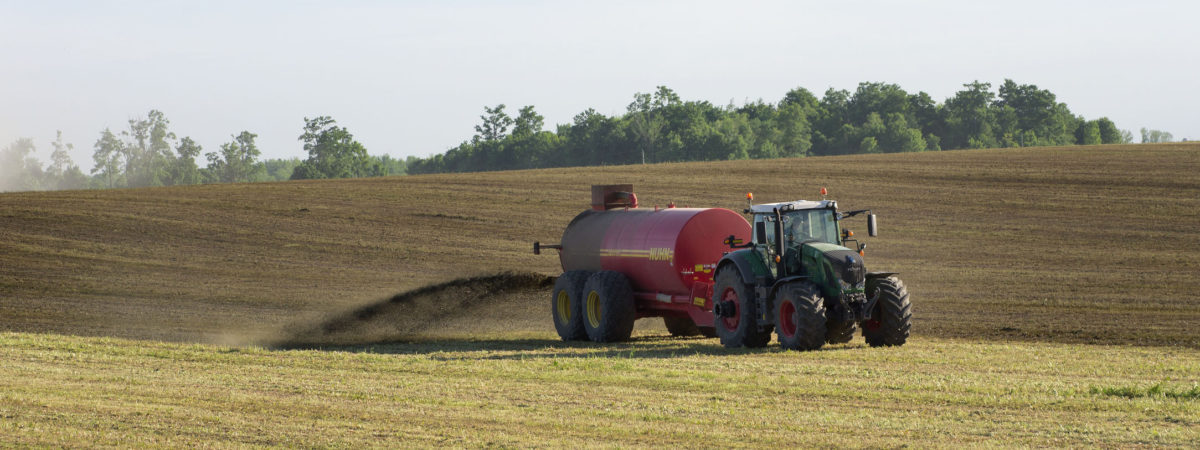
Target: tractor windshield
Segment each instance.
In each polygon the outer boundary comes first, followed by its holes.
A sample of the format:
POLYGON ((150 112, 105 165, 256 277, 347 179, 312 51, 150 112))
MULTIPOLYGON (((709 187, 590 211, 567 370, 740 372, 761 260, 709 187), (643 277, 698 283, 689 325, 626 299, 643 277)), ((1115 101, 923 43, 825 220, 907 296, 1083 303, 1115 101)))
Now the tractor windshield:
POLYGON ((805 210, 790 211, 782 215, 784 235, 786 239, 785 243, 790 247, 798 245, 803 242, 814 240, 822 242, 840 245, 838 228, 833 209, 811 209, 805 210))

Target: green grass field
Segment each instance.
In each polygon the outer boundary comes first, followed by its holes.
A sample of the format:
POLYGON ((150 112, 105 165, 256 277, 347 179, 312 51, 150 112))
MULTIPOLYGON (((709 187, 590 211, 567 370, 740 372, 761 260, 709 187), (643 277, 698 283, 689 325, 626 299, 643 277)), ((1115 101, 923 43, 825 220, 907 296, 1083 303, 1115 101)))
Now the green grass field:
POLYGON ((302 351, 8 333, 0 335, 0 354, 6 363, 0 370, 0 441, 18 445, 155 445, 416 446, 686 447, 903 446, 1193 446, 1200 441, 1200 387, 1195 382, 1200 355, 1192 349, 987 342, 918 338, 901 348, 875 349, 849 344, 806 353, 765 350, 725 350, 710 340, 645 337, 623 345, 566 344, 548 337, 477 341, 457 340, 302 351))
POLYGON ((0 194, 0 446, 162 445, 419 446, 879 446, 1196 446, 1200 436, 1200 227, 1200 143, 984 150, 777 160, 674 164, 172 188, 0 194), (633 183, 643 204, 742 208, 747 190, 762 202, 812 198, 823 185, 843 208, 872 208, 880 217, 881 237, 867 239, 867 268, 901 272, 914 302, 914 336, 904 348, 866 349, 861 340, 811 353, 724 350, 715 339, 667 339, 659 322, 639 321, 635 342, 617 345, 563 344, 553 334, 547 293, 535 288, 493 293, 464 286, 338 335, 318 335, 306 351, 272 347, 304 330, 406 291, 451 280, 515 270, 557 275, 557 258, 531 254, 531 241, 556 242, 567 222, 589 204, 591 184, 633 183), (386 329, 392 319, 421 325, 386 329))

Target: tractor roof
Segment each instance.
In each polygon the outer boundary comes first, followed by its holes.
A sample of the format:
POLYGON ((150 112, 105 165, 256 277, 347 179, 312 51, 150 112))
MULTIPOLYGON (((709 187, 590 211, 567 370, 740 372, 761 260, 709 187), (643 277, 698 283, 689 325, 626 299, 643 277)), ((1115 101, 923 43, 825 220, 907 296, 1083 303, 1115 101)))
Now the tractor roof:
POLYGON ((780 211, 816 209, 836 208, 836 201, 832 200, 811 201, 803 200, 796 200, 798 201, 771 203, 755 204, 750 207, 752 213, 772 213, 777 207, 780 211))

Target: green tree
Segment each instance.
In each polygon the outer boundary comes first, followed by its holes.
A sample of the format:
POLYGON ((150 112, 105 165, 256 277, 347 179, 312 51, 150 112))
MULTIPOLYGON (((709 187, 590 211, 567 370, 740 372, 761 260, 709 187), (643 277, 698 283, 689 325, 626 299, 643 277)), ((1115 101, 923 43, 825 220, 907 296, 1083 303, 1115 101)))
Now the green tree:
POLYGON ((1097 145, 1102 143, 1101 129, 1098 121, 1087 121, 1081 123, 1076 132, 1077 140, 1077 144, 1082 145, 1097 145))
POLYGON ((672 90, 665 86, 658 86, 653 96, 653 101, 652 103, 654 108, 664 108, 677 105, 682 103, 681 98, 672 90))
POLYGON ((652 94, 636 93, 633 101, 627 107, 626 117, 628 122, 627 129, 634 140, 640 156, 640 162, 644 164, 648 161, 646 156, 649 152, 652 162, 656 152, 657 144, 663 133, 663 129, 666 123, 663 117, 654 104, 652 94))
POLYGON ((850 92, 843 90, 837 90, 830 88, 824 94, 820 102, 817 117, 813 122, 812 145, 811 154, 824 156, 851 153, 859 147, 859 141, 852 141, 852 134, 854 134, 854 127, 849 120, 849 106, 850 92))
POLYGON ((199 184, 204 180, 195 159, 202 151, 202 147, 189 137, 185 137, 180 140, 175 149, 176 155, 171 162, 167 170, 168 175, 165 181, 165 185, 186 185, 199 184))
POLYGON ((786 93, 784 97, 780 102, 780 109, 787 105, 798 105, 805 113, 810 115, 816 112, 820 106, 820 100, 810 91, 802 87, 797 87, 786 93))
POLYGON ((46 180, 44 187, 51 189, 83 189, 88 187, 90 180, 72 160, 68 152, 74 149, 73 144, 63 142, 62 131, 56 131, 56 139, 52 143, 53 150, 51 156, 51 163, 45 172, 46 180))
POLYGON ((209 177, 210 181, 225 183, 253 182, 263 170, 263 166, 257 161, 260 153, 254 141, 257 135, 248 131, 244 131, 234 136, 232 141, 221 145, 221 153, 213 152, 207 153, 209 177))
POLYGON ((404 175, 407 173, 408 159, 397 159, 385 154, 375 158, 382 169, 383 167, 383 175, 404 175))
POLYGON ((778 144, 772 142, 772 147, 777 147, 779 155, 785 157, 798 157, 807 156, 809 151, 812 147, 812 127, 808 117, 818 114, 815 110, 817 104, 806 101, 794 101, 790 102, 786 101, 781 104, 773 122, 768 122, 770 128, 778 132, 778 144))
POLYGON ((353 139, 353 135, 345 128, 336 126, 336 121, 327 116, 320 116, 312 119, 305 118, 304 132, 298 139, 304 143, 304 148, 309 156, 304 162, 295 168, 291 179, 349 178, 382 175, 382 169, 375 165, 362 145, 353 139))
MULTIPOLYGON (((406 169, 412 173, 477 171, 515 168, 594 165, 725 159, 793 157, 798 156, 994 147, 998 146, 1063 145, 1095 141, 1091 128, 1097 126, 1101 142, 1129 138, 1104 117, 1091 124, 1074 114, 1049 91, 1005 80, 998 98, 989 83, 973 82, 940 105, 924 92, 909 94, 895 84, 861 83, 854 92, 829 88, 820 100, 805 88, 791 89, 777 105, 758 100, 719 108, 706 101, 683 101, 673 90, 659 85, 652 93, 637 93, 622 116, 607 117, 590 108, 575 116, 572 123, 558 125, 554 131, 539 132, 542 119, 528 105, 514 121, 504 114, 503 105, 486 109, 473 139, 428 158, 414 160, 406 169)), ((1163 135, 1146 132, 1146 139, 1161 139, 1163 135)))
POLYGON ((518 117, 514 121, 514 126, 512 134, 514 138, 526 138, 534 134, 541 132, 544 125, 544 118, 534 110, 534 106, 530 105, 520 108, 518 117))
POLYGON ((1055 123, 1057 102, 1054 94, 1046 90, 1040 89, 1035 85, 1021 85, 1010 79, 1005 79, 998 89, 999 94, 994 104, 999 113, 999 134, 1008 134, 1017 146, 1035 146, 1043 143, 1027 141, 1025 131, 1032 131, 1035 135, 1050 139, 1045 143, 1054 143, 1062 140, 1054 138, 1055 123))
POLYGON ((1098 125, 1102 143, 1105 144, 1113 144, 1126 143, 1122 134, 1113 121, 1106 117, 1102 117, 1096 120, 1098 125))
POLYGON ((62 131, 57 129, 56 134, 56 139, 52 143, 53 150, 51 154, 51 162, 46 172, 53 175, 57 178, 61 178, 68 169, 74 165, 68 153, 74 148, 73 144, 63 142, 62 131))
POLYGON ((990 90, 991 84, 977 81, 963 85, 967 88, 945 102, 947 134, 945 142, 952 148, 988 148, 997 146, 997 141, 993 131, 996 125, 995 116, 991 107, 995 95, 990 90))
POLYGON ((291 179, 293 173, 296 167, 300 165, 303 161, 298 158, 289 158, 287 159, 267 159, 262 162, 264 170, 259 179, 262 181, 285 181, 291 179))
POLYGON ((501 140, 505 137, 508 130, 514 123, 513 119, 504 112, 505 104, 500 104, 493 108, 485 107, 485 114, 480 116, 483 122, 475 127, 477 134, 474 139, 475 142, 484 141, 496 142, 501 140))
POLYGON ((121 147, 124 153, 126 184, 131 187, 150 186, 160 186, 164 184, 164 179, 168 177, 167 169, 173 158, 171 142, 176 138, 175 134, 169 131, 169 121, 161 111, 151 109, 146 118, 129 119, 129 129, 122 132, 122 136, 126 139, 125 145, 121 147))
POLYGON ((1160 130, 1148 129, 1143 127, 1140 131, 1141 133, 1141 143, 1160 143, 1173 142, 1173 134, 1160 130))
MULTIPOLYGON (((940 141, 940 136, 945 135, 945 123, 942 108, 930 95, 924 92, 919 92, 908 97, 910 116, 909 126, 922 130, 928 143, 930 135, 940 141)), ((927 143, 926 150, 941 150, 939 145, 930 146, 927 143)))
POLYGON ((874 113, 882 117, 886 117, 892 114, 898 114, 903 115, 907 124, 910 114, 909 110, 910 104, 909 95, 897 85, 893 84, 863 82, 859 84, 856 90, 849 100, 847 105, 848 119, 849 123, 856 125, 866 122, 869 114, 874 113))
POLYGON ((859 153, 874 153, 878 152, 878 144, 876 138, 872 136, 868 136, 863 138, 860 142, 858 148, 859 153))
POLYGON ((98 175, 93 179, 99 183, 99 187, 108 188, 114 188, 124 184, 124 160, 128 153, 125 149, 125 145, 111 130, 106 128, 94 145, 93 159, 95 164, 91 171, 92 175, 98 175))
POLYGON ((918 152, 926 149, 927 143, 920 129, 914 128, 908 126, 908 121, 905 116, 899 113, 890 113, 885 120, 885 128, 883 136, 884 143, 882 146, 884 152, 918 152))

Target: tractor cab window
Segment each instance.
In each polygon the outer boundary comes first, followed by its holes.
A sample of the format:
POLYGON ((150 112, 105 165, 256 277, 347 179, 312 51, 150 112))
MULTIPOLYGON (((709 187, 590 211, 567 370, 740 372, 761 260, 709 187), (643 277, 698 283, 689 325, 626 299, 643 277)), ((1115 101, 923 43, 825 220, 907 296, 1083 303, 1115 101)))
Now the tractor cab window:
POLYGON ((840 244, 837 226, 833 210, 827 209, 812 209, 787 212, 782 217, 786 245, 790 247, 796 246, 806 241, 814 241, 836 244, 840 244))
POLYGON ((766 244, 769 248, 773 248, 776 241, 775 218, 773 216, 757 214, 754 219, 756 224, 760 222, 765 222, 765 236, 757 236, 756 243, 762 244, 766 244))

